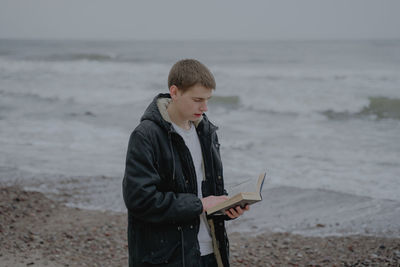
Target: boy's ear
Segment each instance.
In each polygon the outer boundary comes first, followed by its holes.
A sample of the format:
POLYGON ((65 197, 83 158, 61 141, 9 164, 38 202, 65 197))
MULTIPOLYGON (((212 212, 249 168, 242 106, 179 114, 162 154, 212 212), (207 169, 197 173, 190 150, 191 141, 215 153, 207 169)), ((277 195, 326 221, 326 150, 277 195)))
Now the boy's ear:
POLYGON ((172 100, 175 100, 178 94, 178 90, 179 90, 177 86, 173 85, 169 88, 169 89, 172 100))

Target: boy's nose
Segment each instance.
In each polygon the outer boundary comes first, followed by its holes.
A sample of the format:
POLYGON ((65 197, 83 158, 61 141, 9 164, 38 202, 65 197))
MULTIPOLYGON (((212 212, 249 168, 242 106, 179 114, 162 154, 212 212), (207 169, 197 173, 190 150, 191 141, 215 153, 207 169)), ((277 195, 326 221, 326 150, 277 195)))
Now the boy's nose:
POLYGON ((201 105, 201 110, 202 112, 206 112, 208 109, 206 101, 205 103, 203 103, 202 107, 201 105))

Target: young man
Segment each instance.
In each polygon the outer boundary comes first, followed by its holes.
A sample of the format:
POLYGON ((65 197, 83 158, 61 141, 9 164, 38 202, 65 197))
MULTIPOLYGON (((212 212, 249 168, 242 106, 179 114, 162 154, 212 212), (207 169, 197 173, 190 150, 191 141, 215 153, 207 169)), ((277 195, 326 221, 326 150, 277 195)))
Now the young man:
POLYGON ((159 94, 147 108, 139 124, 131 135, 128 146, 125 175, 123 182, 123 194, 128 213, 128 232, 129 266, 229 266, 229 246, 223 220, 236 218, 249 208, 242 209, 238 207, 227 212, 225 216, 206 217, 205 210, 227 199, 224 188, 222 164, 220 157, 218 138, 216 133, 217 127, 212 124, 204 113, 207 109, 207 102, 210 98, 215 87, 215 79, 206 66, 196 60, 188 59, 179 61, 171 68, 168 79, 168 83, 170 94, 159 94))

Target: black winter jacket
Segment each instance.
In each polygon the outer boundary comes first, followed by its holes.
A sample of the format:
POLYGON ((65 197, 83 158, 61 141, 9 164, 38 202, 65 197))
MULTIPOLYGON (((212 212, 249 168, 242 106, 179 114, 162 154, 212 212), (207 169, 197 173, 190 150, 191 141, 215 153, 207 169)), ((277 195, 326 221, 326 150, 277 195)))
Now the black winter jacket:
MULTIPOLYGON (((205 173, 205 177, 198 177, 203 180, 201 189, 197 188, 196 174, 190 153, 183 140, 170 123, 166 107, 170 98, 169 94, 159 94, 148 107, 142 117, 141 122, 132 133, 129 142, 126 161, 126 167, 123 182, 123 196, 128 212, 128 232, 129 266, 151 266, 155 265, 170 266, 198 266, 200 259, 200 252, 197 236, 199 229, 199 216, 203 209, 201 201, 197 196, 198 190, 202 190, 203 196, 227 194, 224 188, 222 163, 220 157, 218 138, 216 133, 217 127, 210 123, 205 113, 200 121, 196 123, 196 130, 201 144, 205 173)), ((225 216, 208 218, 213 239, 214 253, 220 266, 229 266, 229 246, 224 224, 225 216)))

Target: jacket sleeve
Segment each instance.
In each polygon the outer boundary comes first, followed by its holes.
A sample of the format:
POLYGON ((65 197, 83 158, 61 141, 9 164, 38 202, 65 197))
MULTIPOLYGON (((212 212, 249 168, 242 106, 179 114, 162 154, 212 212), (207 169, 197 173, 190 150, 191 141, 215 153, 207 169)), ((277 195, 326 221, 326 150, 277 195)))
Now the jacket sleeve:
POLYGON ((202 202, 195 194, 187 193, 163 192, 157 190, 157 185, 162 181, 154 164, 154 151, 149 139, 140 132, 134 131, 131 136, 128 147, 125 172, 123 183, 123 195, 126 207, 133 216, 141 220, 152 223, 177 223, 193 219, 201 214, 203 209, 202 202))

